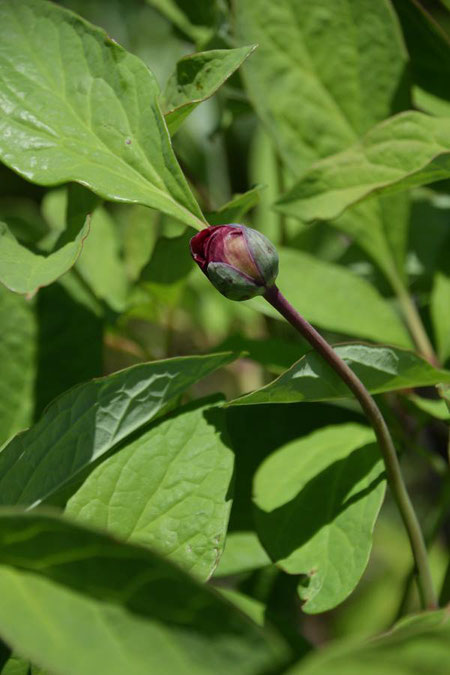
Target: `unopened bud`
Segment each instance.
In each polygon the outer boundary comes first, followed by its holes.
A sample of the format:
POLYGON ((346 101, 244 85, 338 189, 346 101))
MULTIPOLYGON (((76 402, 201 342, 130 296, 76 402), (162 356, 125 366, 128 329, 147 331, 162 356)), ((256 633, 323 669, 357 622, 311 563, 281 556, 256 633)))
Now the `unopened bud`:
POLYGON ((258 295, 263 295, 269 287, 273 285, 278 273, 278 255, 274 246, 265 236, 253 229, 237 224, 230 224, 205 228, 192 238, 190 244, 191 253, 194 260, 219 292, 230 299, 239 301, 246 300, 258 295))

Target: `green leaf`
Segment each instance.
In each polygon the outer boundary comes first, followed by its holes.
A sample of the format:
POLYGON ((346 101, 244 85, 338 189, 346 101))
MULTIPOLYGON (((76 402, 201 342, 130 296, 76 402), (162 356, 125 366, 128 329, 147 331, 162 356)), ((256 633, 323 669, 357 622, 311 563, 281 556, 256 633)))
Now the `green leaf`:
MULTIPOLYGON (((450 382, 450 371, 437 369, 414 353, 389 347, 351 344, 335 347, 334 351, 349 365, 370 392, 378 393, 422 386, 427 386, 450 382)), ((306 401, 325 401, 352 397, 351 392, 335 372, 316 352, 311 351, 278 378, 264 387, 231 402, 231 405, 244 405, 262 403, 282 403, 306 401)))
POLYGON ((32 420, 34 404, 33 395, 36 373, 36 353, 37 329, 34 311, 30 302, 19 296, 12 293, 0 285, 0 357, 2 376, 0 380, 0 445, 13 435, 28 425, 32 420))
MULTIPOLYGON (((309 321, 329 330, 337 331, 345 335, 352 335, 395 344, 404 347, 411 347, 411 341, 405 328, 394 310, 372 285, 346 268, 329 262, 325 262, 305 252, 285 248, 279 249, 280 263, 280 272, 276 283, 289 300, 305 317, 309 321)), ((250 305, 265 313, 276 318, 282 318, 264 299, 251 300, 250 305)))
POLYGON ((444 363, 450 356, 450 277, 438 271, 435 276, 431 298, 431 314, 436 341, 440 360, 444 363))
POLYGON ((220 87, 241 65, 255 49, 256 45, 232 49, 221 49, 199 52, 183 57, 176 65, 176 69, 169 79, 161 98, 161 105, 171 136, 175 133, 186 117, 196 108, 198 104, 214 95, 220 87))
POLYGON ((243 194, 235 195, 231 200, 216 211, 210 212, 205 215, 210 225, 217 225, 233 223, 240 223, 243 216, 251 209, 259 203, 261 191, 265 188, 261 185, 257 185, 243 194))
POLYGON ((122 440, 155 417, 162 409, 195 382, 236 358, 234 354, 224 353, 204 356, 182 357, 136 365, 114 374, 75 387, 56 399, 45 411, 39 422, 28 431, 13 438, 0 454, 0 503, 4 505, 20 504, 30 506, 36 505, 74 477, 85 467, 107 452, 122 440))
POLYGON ((102 31, 55 4, 41 0, 4 0, 0 7, 0 81, 3 94, 0 106, 0 157, 5 164, 33 182, 43 185, 53 185, 71 181, 81 183, 106 199, 142 204, 162 211, 196 228, 204 226, 202 215, 176 160, 158 103, 159 88, 151 72, 138 58, 127 52, 102 31))
POLYGON ((261 545, 256 534, 251 531, 239 531, 229 533, 226 539, 225 549, 218 566, 214 574, 214 578, 233 575, 255 570, 270 565, 271 561, 267 554, 261 545))
POLYGON ((317 652, 288 670, 285 675, 360 675, 379 675, 380 671, 387 675, 418 675, 422 673, 433 673, 433 675, 446 675, 450 668, 450 658, 448 646, 450 638, 450 625, 448 609, 444 609, 433 612, 427 612, 404 619, 391 630, 378 638, 360 643, 354 641, 331 646, 317 652))
POLYGON ((224 438, 224 413, 212 404, 196 404, 181 409, 146 432, 96 467, 67 504, 66 513, 89 525, 108 530, 120 538, 147 546, 169 558, 204 581, 209 578, 217 565, 223 548, 231 503, 229 492, 233 469, 233 455, 224 438))
POLYGON ((307 221, 318 219, 332 219, 338 217, 346 208, 376 193, 390 193, 448 178, 450 174, 450 120, 445 118, 433 118, 419 112, 410 111, 391 118, 373 128, 360 142, 348 150, 317 162, 304 172, 298 181, 278 203, 279 209, 285 213, 295 215, 307 221))
POLYGON ((303 574, 307 577, 299 583, 299 595, 304 602, 303 611, 313 613, 326 611, 341 603, 352 591, 357 584, 367 564, 372 544, 372 533, 384 495, 383 463, 371 429, 360 425, 348 424, 328 427, 286 445, 268 457, 257 471, 254 482, 254 501, 258 508, 256 515, 257 530, 263 544, 274 562, 282 569, 291 574, 303 574))
POLYGON ((296 175, 318 157, 322 157, 346 147, 374 124, 400 109, 399 105, 407 100, 399 92, 407 57, 399 27, 386 0, 337 0, 331 4, 326 0, 280 0, 275 3, 270 0, 236 0, 236 33, 241 41, 256 43, 259 47, 251 59, 244 65, 243 72, 248 91, 259 116, 272 136, 284 160, 296 175))
POLYGON ((49 285, 73 266, 81 252, 85 240, 89 232, 89 217, 77 235, 75 239, 47 256, 34 253, 17 241, 6 223, 0 223, 0 280, 6 287, 15 292, 25 294, 33 294, 41 287, 49 285))
POLYGON ((158 675, 209 675, 212 671, 221 675, 258 675, 285 662, 287 650, 271 632, 259 628, 208 587, 200 584, 167 560, 143 548, 130 545, 49 515, 15 513, 2 515, 0 522, 1 561, 0 588, 2 599, 0 611, 0 633, 17 652, 50 672, 71 675, 98 675, 101 671, 109 674, 158 675))

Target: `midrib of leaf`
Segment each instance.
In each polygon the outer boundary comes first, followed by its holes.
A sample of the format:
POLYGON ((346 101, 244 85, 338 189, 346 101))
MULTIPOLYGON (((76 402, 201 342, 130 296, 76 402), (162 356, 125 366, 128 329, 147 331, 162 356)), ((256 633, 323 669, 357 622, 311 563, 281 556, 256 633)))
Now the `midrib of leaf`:
MULTIPOLYGON (((54 80, 38 58, 39 50, 31 48, 30 37, 25 34, 23 27, 13 11, 12 16, 23 37, 22 47, 24 46, 37 66, 41 75, 46 82, 55 86, 55 91, 43 86, 39 80, 39 88, 51 96, 59 99, 63 105, 72 115, 77 124, 84 128, 92 139, 97 147, 134 174, 137 178, 136 185, 142 185, 145 191, 150 183, 153 189, 165 199, 184 211, 190 217, 195 217, 202 227, 206 224, 200 220, 197 215, 188 210, 184 205, 174 199, 172 195, 168 192, 147 157, 137 137, 132 133, 129 117, 121 98, 105 79, 92 77, 86 57, 83 42, 77 32, 72 29, 72 33, 80 42, 90 80, 90 86, 89 95, 85 97, 89 105, 89 116, 92 120, 92 108, 91 95, 93 83, 97 78, 110 88, 124 113, 130 133, 138 148, 150 177, 144 176, 136 169, 119 155, 115 154, 84 120, 68 99, 62 96, 59 91, 59 83, 54 80)), ((61 49, 61 32, 50 20, 46 19, 47 23, 55 28, 58 39, 61 67, 62 82, 66 93, 66 81, 61 49)), ((54 133, 52 129, 47 128, 38 130, 42 133, 46 133, 63 141, 71 141, 69 137, 54 133)), ((83 154, 79 154, 63 142, 64 150, 80 160, 85 161, 83 154)), ((12 69, 22 77, 28 77, 36 87, 36 82, 25 73, 16 69, 11 61, 7 61, 12 69)), ((168 139, 169 133, 156 97, 153 104, 158 108, 168 139)), ((108 165, 107 170, 123 180, 123 174, 115 170, 108 165)), ((88 161, 104 170, 104 165, 90 157, 88 161)), ((18 99, 17 94, 7 85, 9 90, 18 99)), ((20 106, 25 107, 23 100, 19 98, 20 106)), ((133 94, 136 95, 136 81, 133 94)), ((23 125, 24 121, 20 119, 19 124, 23 125)), ((139 104, 137 100, 137 107, 140 111, 139 104)), ((19 122, 15 118, 14 123, 19 122)), ((135 73, 133 77, 135 82, 135 73)))

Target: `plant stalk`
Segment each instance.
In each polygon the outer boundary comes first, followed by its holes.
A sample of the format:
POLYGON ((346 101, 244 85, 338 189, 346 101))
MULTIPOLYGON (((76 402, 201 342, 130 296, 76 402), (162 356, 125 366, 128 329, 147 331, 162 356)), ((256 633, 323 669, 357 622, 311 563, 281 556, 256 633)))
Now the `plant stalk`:
POLYGON ((407 326, 418 351, 429 363, 438 368, 440 367, 440 363, 429 338, 427 334, 416 306, 409 292, 401 282, 392 281, 393 286, 407 326))
POLYGON ((346 363, 340 358, 326 341, 290 304, 275 285, 266 290, 265 298, 311 345, 318 352, 340 377, 356 397, 365 413, 375 432, 384 461, 388 482, 395 499, 408 535, 415 563, 418 583, 423 609, 432 609, 438 606, 437 600, 430 571, 427 551, 422 531, 404 482, 395 448, 389 431, 385 421, 376 403, 363 384, 346 363))

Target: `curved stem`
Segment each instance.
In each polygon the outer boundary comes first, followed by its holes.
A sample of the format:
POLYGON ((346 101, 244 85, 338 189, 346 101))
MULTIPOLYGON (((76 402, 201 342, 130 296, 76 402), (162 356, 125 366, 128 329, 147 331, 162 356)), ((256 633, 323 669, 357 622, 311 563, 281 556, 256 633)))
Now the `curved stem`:
POLYGON ((393 442, 390 433, 383 417, 376 403, 363 384, 346 363, 340 358, 326 341, 292 306, 284 297, 275 285, 267 290, 264 297, 311 345, 327 362, 351 390, 359 402, 375 432, 384 461, 388 482, 397 504, 408 535, 416 567, 418 584, 424 609, 437 607, 437 601, 430 571, 427 552, 421 528, 406 488, 393 442))

